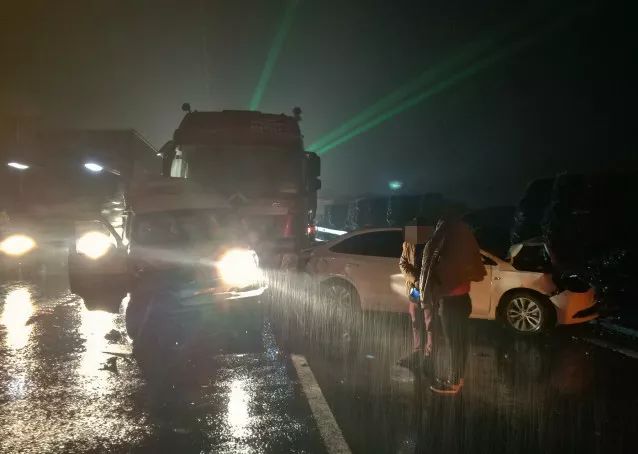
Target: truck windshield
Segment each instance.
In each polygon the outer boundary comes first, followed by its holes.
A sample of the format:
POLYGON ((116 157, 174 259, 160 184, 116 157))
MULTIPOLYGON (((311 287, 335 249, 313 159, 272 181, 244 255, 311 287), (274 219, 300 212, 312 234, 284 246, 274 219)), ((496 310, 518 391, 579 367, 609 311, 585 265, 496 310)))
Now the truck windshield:
POLYGON ((296 193, 300 190, 302 175, 302 162, 303 154, 297 150, 272 148, 268 147, 234 147, 225 149, 197 146, 183 146, 182 150, 184 159, 188 166, 188 178, 201 184, 213 186, 217 190, 223 193, 232 194, 240 192, 246 195, 257 194, 296 193))
POLYGON ((137 215, 134 222, 133 239, 137 244, 144 245, 194 244, 219 240, 224 236, 223 222, 225 215, 224 210, 181 210, 179 211, 160 212, 137 215))

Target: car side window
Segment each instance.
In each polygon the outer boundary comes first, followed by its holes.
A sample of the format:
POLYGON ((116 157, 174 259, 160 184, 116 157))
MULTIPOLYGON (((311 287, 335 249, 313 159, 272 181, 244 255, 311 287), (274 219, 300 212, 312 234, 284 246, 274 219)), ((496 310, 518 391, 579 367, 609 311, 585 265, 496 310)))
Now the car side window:
POLYGON ((375 232, 370 234, 370 243, 368 246, 368 255, 383 257, 387 257, 399 259, 402 253, 403 235, 403 231, 384 231, 380 232, 375 232))
POLYGON ((346 239, 336 244, 330 248, 331 251, 337 253, 363 255, 363 253, 366 249, 366 234, 361 234, 346 239))
POLYGON ((331 252, 358 255, 383 257, 400 258, 402 250, 403 234, 401 231, 381 231, 375 232, 364 233, 349 238, 331 247, 331 252))

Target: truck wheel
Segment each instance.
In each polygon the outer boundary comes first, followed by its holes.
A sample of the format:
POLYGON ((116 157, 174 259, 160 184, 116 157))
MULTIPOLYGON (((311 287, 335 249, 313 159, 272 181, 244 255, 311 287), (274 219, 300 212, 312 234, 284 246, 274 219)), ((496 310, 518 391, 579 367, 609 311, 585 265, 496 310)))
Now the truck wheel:
POLYGON ((518 334, 525 335, 533 335, 545 332, 554 326, 556 317, 555 309, 547 297, 534 292, 523 290, 508 293, 501 302, 500 307, 501 318, 507 327, 518 334))

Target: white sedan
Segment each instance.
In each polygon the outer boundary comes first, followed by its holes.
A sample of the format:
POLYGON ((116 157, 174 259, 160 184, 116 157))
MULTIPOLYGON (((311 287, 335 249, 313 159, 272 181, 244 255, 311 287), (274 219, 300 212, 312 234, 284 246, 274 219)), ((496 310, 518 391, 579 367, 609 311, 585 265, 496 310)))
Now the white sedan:
MULTIPOLYGON (((481 282, 472 282, 471 287, 472 310, 471 317, 480 319, 501 320, 513 330, 522 334, 535 334, 557 325, 581 323, 597 318, 593 288, 581 288, 576 291, 559 289, 548 272, 530 270, 530 266, 520 266, 516 259, 518 255, 524 265, 524 256, 540 245, 518 245, 512 248, 513 259, 506 261, 484 251, 480 251, 488 274, 481 282)), ((402 249, 403 233, 402 228, 379 228, 355 231, 313 248, 308 259, 306 270, 319 279, 324 296, 334 304, 354 304, 356 308, 368 311, 408 312, 408 304, 404 280, 398 264, 402 249)))

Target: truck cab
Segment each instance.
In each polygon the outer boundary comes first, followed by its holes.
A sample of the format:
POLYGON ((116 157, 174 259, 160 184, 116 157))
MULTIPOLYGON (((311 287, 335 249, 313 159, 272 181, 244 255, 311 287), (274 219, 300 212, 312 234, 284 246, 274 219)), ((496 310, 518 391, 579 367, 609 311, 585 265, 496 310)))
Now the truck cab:
POLYGON ((160 150, 163 161, 163 175, 187 179, 226 197, 244 220, 255 231, 253 237, 259 240, 255 247, 261 250, 262 259, 270 266, 278 267, 285 253, 293 253, 309 246, 314 240, 314 223, 317 206, 317 192, 320 187, 320 160, 316 154, 304 150, 303 139, 299 127, 300 111, 295 111, 295 116, 248 111, 192 112, 188 106, 187 112, 174 134, 173 139, 160 150))

